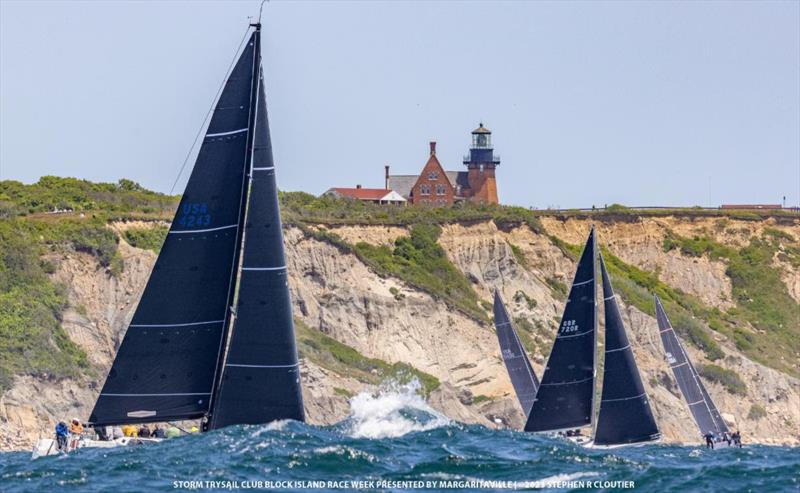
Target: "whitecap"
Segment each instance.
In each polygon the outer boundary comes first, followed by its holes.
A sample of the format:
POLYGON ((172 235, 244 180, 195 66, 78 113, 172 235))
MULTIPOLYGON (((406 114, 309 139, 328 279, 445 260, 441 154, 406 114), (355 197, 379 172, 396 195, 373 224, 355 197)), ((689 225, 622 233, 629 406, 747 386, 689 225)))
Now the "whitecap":
POLYGON ((364 391, 350 399, 351 415, 349 419, 349 435, 354 438, 395 438, 414 432, 425 431, 449 425, 450 420, 430 407, 419 394, 420 384, 416 379, 406 384, 391 382, 386 383, 374 391, 364 391))

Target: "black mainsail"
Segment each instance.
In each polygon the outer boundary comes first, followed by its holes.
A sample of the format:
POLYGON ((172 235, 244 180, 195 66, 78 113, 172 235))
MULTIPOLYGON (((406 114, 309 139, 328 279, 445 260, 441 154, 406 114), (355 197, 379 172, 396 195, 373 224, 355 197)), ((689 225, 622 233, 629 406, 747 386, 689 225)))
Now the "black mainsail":
POLYGON ((267 109, 262 79, 258 93, 257 115, 251 183, 245 228, 243 257, 235 319, 222 379, 212 413, 211 428, 243 423, 257 424, 282 419, 305 420, 300 385, 300 375, 296 348, 276 182, 267 114, 267 109))
POLYGON ((595 232, 592 228, 583 250, 566 304, 561 324, 556 337, 525 427, 525 431, 541 432, 573 429, 591 424, 593 412, 595 365, 596 328, 595 249, 595 232))
POLYGON ((708 394, 665 312, 660 299, 655 295, 656 316, 667 362, 672 370, 681 392, 687 403, 701 435, 711 432, 717 436, 721 436, 729 430, 713 401, 708 394))
POLYGON ((291 313, 285 269, 271 269, 285 264, 273 168, 265 102, 260 88, 260 23, 255 28, 221 91, 196 161, 169 232, 107 378, 88 421, 94 426, 201 418, 218 409, 221 418, 210 421, 218 426, 303 418, 291 313), (244 249, 245 265, 265 267, 266 276, 256 271, 240 274, 240 254, 244 249), (285 375, 259 367, 294 365, 285 375), (239 314, 234 325, 232 305, 239 287, 239 314), (229 328, 236 325, 227 359, 229 328), (241 248, 246 229, 250 246, 241 248), (266 325, 256 324, 259 317, 266 325))
POLYGON ((494 321, 503 359, 516 394, 520 402, 524 415, 528 416, 539 385, 539 381, 532 367, 500 296, 499 292, 495 292, 494 303, 494 321))
POLYGON ((594 440, 594 444, 604 446, 629 444, 653 441, 661 437, 646 395, 620 313, 610 280, 601 254, 600 258, 605 312, 605 356, 602 395, 594 440))

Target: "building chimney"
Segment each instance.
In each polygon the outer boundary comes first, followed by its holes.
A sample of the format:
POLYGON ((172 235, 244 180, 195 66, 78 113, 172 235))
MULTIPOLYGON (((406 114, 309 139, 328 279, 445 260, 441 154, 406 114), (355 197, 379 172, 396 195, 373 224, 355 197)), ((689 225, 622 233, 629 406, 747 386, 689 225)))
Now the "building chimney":
POLYGON ((435 141, 431 141, 430 144, 430 153, 431 155, 435 155, 436 151, 436 143, 435 141))
POLYGON ((357 184, 356 187, 356 189, 361 189, 362 187, 362 185, 361 184, 357 184))
POLYGON ((389 188, 389 181, 390 171, 390 167, 389 165, 385 165, 385 189, 388 190, 389 188))

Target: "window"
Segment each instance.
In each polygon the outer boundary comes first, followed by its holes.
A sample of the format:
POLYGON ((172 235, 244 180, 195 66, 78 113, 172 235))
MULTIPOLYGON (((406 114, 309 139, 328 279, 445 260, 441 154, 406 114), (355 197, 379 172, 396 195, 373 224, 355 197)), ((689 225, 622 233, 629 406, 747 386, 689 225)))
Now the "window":
POLYGON ((445 186, 441 184, 437 184, 436 187, 436 194, 439 195, 445 195, 446 193, 446 188, 445 186))
POLYGON ((439 176, 439 175, 437 171, 432 171, 428 173, 428 179, 431 180, 437 180, 439 176))
POLYGON ((423 195, 430 195, 431 193, 431 186, 429 185, 421 185, 420 188, 420 194, 423 195))

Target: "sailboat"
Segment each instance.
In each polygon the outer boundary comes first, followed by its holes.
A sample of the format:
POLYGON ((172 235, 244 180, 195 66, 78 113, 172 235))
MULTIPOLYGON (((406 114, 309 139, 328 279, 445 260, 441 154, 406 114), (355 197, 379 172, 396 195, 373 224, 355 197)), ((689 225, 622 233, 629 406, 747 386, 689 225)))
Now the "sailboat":
POLYGON ((194 166, 169 231, 115 359, 87 422, 91 427, 201 419, 205 431, 238 424, 260 424, 282 419, 305 420, 279 209, 261 62, 261 22, 249 25, 253 29, 219 95, 194 166))
POLYGON ((725 448, 729 443, 721 438, 730 432, 716 406, 708 393, 691 361, 690 361, 683 345, 677 336, 658 296, 654 294, 656 310, 656 316, 667 362, 672 370, 681 393, 688 405, 689 409, 698 428, 701 437, 708 433, 714 434, 715 440, 715 448, 725 448))
POLYGON ((539 381, 532 367, 506 309, 499 292, 496 291, 494 299, 494 321, 502 356, 511 380, 512 384, 525 416, 529 414, 531 408, 539 386, 539 381))
POLYGON ((660 434, 647 398, 623 323, 611 282, 601 254, 600 261, 605 311, 605 361, 603 371, 603 387, 592 442, 574 431, 581 427, 592 425, 595 414, 595 398, 597 333, 595 267, 596 249, 595 232, 592 228, 580 258, 561 322, 525 427, 525 431, 553 434, 565 433, 577 442, 595 447, 614 447, 650 443, 660 439, 660 434))
POLYGON ((555 433, 569 431, 592 424, 594 395, 596 338, 597 330, 595 272, 595 234, 593 228, 586 242, 577 267, 560 325, 544 370, 540 385, 526 422, 525 431, 555 433))
POLYGON ((635 444, 643 444, 660 440, 661 436, 646 394, 625 329, 611 281, 601 253, 600 257, 605 313, 605 354, 602 393, 594 436, 593 447, 611 447, 635 444))

